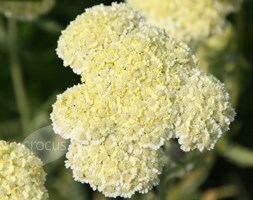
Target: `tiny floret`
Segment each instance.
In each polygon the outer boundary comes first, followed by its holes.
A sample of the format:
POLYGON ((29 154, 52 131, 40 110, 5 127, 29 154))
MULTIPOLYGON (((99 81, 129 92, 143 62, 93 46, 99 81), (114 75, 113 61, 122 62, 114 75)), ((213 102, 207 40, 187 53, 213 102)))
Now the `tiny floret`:
POLYGON ((22 144, 13 143, 9 143, 0 140, 0 194, 1 200, 19 200, 23 199, 36 200, 48 200, 48 193, 44 185, 46 175, 42 167, 43 164, 41 160, 37 157, 27 148, 22 144))
POLYGON ((71 168, 73 172, 73 176, 75 180, 84 183, 89 183, 93 189, 101 192, 108 197, 121 197, 130 198, 135 192, 146 193, 160 182, 158 177, 162 169, 162 163, 161 159, 162 155, 162 150, 152 150, 143 148, 136 143, 126 143, 123 141, 118 140, 117 136, 111 135, 104 140, 104 142, 98 145, 82 145, 72 141, 67 155, 66 167, 71 168))

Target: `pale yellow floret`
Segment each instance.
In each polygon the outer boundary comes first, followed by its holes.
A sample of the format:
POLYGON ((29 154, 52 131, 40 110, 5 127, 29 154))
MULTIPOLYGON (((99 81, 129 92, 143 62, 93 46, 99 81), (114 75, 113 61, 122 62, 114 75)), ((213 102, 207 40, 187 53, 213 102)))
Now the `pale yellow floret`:
POLYGON ((106 136, 112 133, 123 134, 132 139, 138 140, 140 144, 146 147, 157 149, 161 147, 166 139, 171 137, 171 106, 174 102, 175 97, 175 93, 180 87, 186 83, 190 76, 194 75, 197 69, 195 60, 189 52, 188 48, 167 37, 165 33, 159 29, 149 26, 143 25, 129 33, 123 40, 117 42, 113 42, 102 50, 90 54, 85 60, 86 70, 82 74, 82 79, 84 84, 71 88, 61 95, 59 95, 56 102, 53 107, 53 111, 51 115, 55 132, 67 139, 69 138, 83 144, 98 144, 103 141, 106 136))
POLYGON ((9 18, 13 18, 21 20, 33 20, 39 16, 48 12, 53 6, 55 2, 55 0, 43 0, 39 1, 19 1, 21 2, 15 1, 1 1, 0 6, 0 12, 2 12, 5 16, 9 18))
POLYGON ((43 164, 41 160, 38 158, 27 148, 24 145, 15 143, 9 143, 0 140, 0 200, 21 200, 25 199, 30 200, 48 200, 48 193, 44 185, 46 179, 45 178, 46 175, 42 167, 43 164))
POLYGON ((116 135, 112 134, 106 138, 104 142, 98 145, 82 145, 72 141, 67 155, 66 167, 73 169, 73 176, 75 180, 84 183, 89 183, 92 188, 101 192, 108 197, 121 197, 130 198, 135 192, 146 193, 159 183, 159 175, 162 169, 162 163, 161 159, 163 152, 160 150, 153 150, 142 148, 138 143, 132 142, 127 143, 116 135))
POLYGON ((70 66, 76 74, 81 74, 85 70, 86 66, 85 61, 87 56, 95 52, 101 51, 113 42, 121 40, 131 31, 138 26, 142 21, 141 16, 123 4, 113 4, 112 6, 108 6, 100 5, 87 9, 84 13, 80 15, 73 21, 69 25, 63 32, 58 42, 57 53, 59 57, 63 59, 64 63, 64 66, 70 66))
POLYGON ((221 137, 222 133, 226 132, 229 128, 230 123, 234 120, 235 112, 231 105, 229 95, 226 91, 223 84, 217 79, 214 76, 202 74, 199 73, 192 77, 188 83, 180 89, 177 95, 177 100, 178 104, 176 104, 175 111, 180 113, 178 118, 175 124, 175 137, 177 138, 182 150, 187 151, 198 149, 202 152, 205 148, 209 150, 213 148, 218 139, 221 137))
POLYGON ((221 33, 226 22, 225 17, 228 13, 236 9, 240 4, 241 0, 184 0, 126 0, 128 5, 140 12, 149 22, 156 26, 163 28, 165 28, 169 36, 173 37, 179 41, 183 41, 191 45, 201 40, 205 39, 214 34, 221 33))

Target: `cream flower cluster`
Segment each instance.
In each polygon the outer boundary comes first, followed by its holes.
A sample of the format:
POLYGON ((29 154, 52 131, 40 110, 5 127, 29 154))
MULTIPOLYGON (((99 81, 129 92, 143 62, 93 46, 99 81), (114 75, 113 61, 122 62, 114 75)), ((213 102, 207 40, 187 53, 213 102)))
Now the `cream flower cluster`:
POLYGON ((8 143, 4 141, 0 141, 0 194, 1 200, 19 200, 23 199, 36 200, 48 200, 48 192, 44 186, 45 180, 46 175, 42 167, 43 164, 41 160, 38 158, 27 148, 24 145, 15 143, 8 143))
POLYGON ((107 137, 105 141, 99 145, 81 145, 75 142, 71 143, 67 157, 66 166, 72 169, 75 180, 84 183, 89 183, 94 190, 102 191, 106 196, 113 197, 121 196, 127 198, 129 198, 137 191, 141 193, 145 193, 159 183, 158 175, 161 173, 162 167, 161 162, 162 150, 156 150, 156 151, 146 148, 141 148, 139 144, 133 142, 131 143, 127 143, 123 140, 119 140, 118 136, 112 134, 107 137))
POLYGON ((48 12, 53 6, 55 1, 53 0, 44 0, 36 2, 24 1, 17 2, 19 1, 1 1, 0 6, 0 12, 2 12, 5 16, 9 18, 13 18, 23 20, 32 20, 43 14, 48 12))
POLYGON ((220 82, 211 76, 203 74, 198 68, 196 59, 185 45, 177 42, 167 36, 163 30, 147 24, 142 17, 124 4, 114 4, 110 6, 95 6, 76 18, 63 32, 58 42, 57 54, 63 59, 65 66, 70 66, 74 72, 81 76, 81 83, 68 89, 62 94, 58 95, 51 114, 54 132, 66 139, 70 139, 71 143, 67 157, 66 166, 72 169, 75 180, 90 184, 93 189, 97 189, 110 197, 122 196, 129 197, 136 192, 146 192, 158 183, 158 177, 162 167, 161 159, 162 154, 161 147, 165 141, 171 138, 178 138, 182 149, 186 151, 198 148, 201 152, 205 149, 212 149, 222 132, 226 131, 234 116, 234 111, 231 106, 229 97, 220 82))
POLYGON ((178 93, 177 98, 177 104, 175 110, 180 113, 175 130, 175 137, 177 138, 182 150, 189 151, 195 149, 199 149, 201 152, 205 149, 212 149, 219 138, 221 137, 222 133, 226 132, 229 128, 230 123, 234 120, 234 111, 231 107, 230 98, 223 85, 214 76, 197 73, 193 76, 189 80, 188 84, 183 86, 178 93), (181 105, 179 109, 178 107, 179 103, 181 105))
POLYGON ((108 46, 113 42, 119 41, 119 40, 138 26, 142 20, 141 16, 135 13, 124 5, 115 4, 111 7, 106 7, 102 5, 96 6, 94 10, 94 8, 85 9, 87 11, 80 15, 73 21, 70 24, 62 33, 58 42, 57 55, 64 60, 64 66, 69 66, 73 69, 76 74, 81 74, 85 71, 86 65, 85 63, 88 56, 96 52, 99 52, 108 46))
POLYGON ((140 12, 143 16, 147 18, 149 22, 153 24, 162 28, 165 28, 167 33, 179 41, 183 41, 189 44, 194 43, 207 38, 212 35, 222 32, 224 26, 226 22, 224 18, 228 13, 237 10, 242 0, 176 0, 159 0, 161 1, 153 0, 125 0, 129 5, 140 12))
MULTIPOLYGON (((54 130, 65 138, 75 140, 83 144, 98 144, 104 140, 107 136, 113 132, 126 135, 131 139, 136 139, 145 147, 156 149, 160 148, 163 144, 165 140, 171 137, 170 125, 172 120, 170 113, 175 93, 179 88, 191 75, 195 74, 195 61, 185 46, 176 43, 170 39, 161 30, 148 26, 144 25, 128 34, 124 35, 120 41, 111 42, 109 46, 100 51, 91 53, 86 57, 85 66, 86 70, 82 74, 82 79, 84 83, 69 89, 63 94, 58 96, 52 115, 54 130)), ((79 49, 72 49, 77 55, 79 49)))

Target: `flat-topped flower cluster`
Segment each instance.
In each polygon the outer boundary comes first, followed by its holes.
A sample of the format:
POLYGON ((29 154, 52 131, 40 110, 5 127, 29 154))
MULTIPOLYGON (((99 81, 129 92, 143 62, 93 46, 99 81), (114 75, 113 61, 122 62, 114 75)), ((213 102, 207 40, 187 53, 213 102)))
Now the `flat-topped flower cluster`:
POLYGON ((75 180, 85 183, 89 183, 93 189, 97 189, 110 197, 130 197, 136 192, 145 193, 158 183, 162 167, 161 157, 163 153, 161 148, 166 140, 177 137, 183 151, 212 149, 222 133, 228 130, 235 114, 230 102, 230 98, 222 83, 213 76, 200 72, 196 59, 190 52, 187 46, 172 39, 161 29, 148 25, 140 15, 124 4, 115 4, 111 6, 100 5, 89 9, 78 17, 63 31, 58 43, 57 53, 59 57, 63 59, 65 66, 70 66, 74 72, 81 76, 81 83, 58 95, 51 114, 54 131, 66 139, 70 139, 71 143, 67 157, 66 166, 72 169, 75 180))

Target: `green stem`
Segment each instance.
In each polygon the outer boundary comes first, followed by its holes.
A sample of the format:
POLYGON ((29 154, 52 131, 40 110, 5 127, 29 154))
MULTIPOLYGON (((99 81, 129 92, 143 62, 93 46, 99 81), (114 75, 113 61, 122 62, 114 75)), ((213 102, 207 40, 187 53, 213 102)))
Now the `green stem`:
POLYGON ((28 130, 29 132, 30 120, 30 113, 24 86, 21 69, 19 62, 18 56, 17 39, 17 25, 15 20, 13 19, 8 19, 8 29, 9 45, 10 63, 12 80, 16 99, 19 112, 21 120, 23 131, 25 134, 28 130))
POLYGON ((0 44, 3 44, 4 40, 6 35, 4 29, 5 31, 4 27, 4 24, 3 19, 0 15, 0 44))
POLYGON ((244 13, 242 9, 244 8, 242 8, 236 16, 237 36, 238 42, 237 40, 238 45, 238 49, 241 53, 243 51, 244 43, 244 38, 245 40, 244 35, 245 35, 244 30, 244 13))

